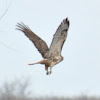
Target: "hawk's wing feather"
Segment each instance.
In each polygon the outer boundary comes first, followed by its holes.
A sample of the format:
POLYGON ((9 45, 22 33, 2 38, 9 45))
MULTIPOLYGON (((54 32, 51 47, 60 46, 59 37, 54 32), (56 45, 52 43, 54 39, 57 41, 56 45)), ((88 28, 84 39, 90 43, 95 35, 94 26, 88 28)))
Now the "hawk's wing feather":
POLYGON ((46 57, 45 55, 48 50, 49 50, 47 45, 44 40, 43 40, 33 32, 32 32, 30 28, 22 23, 18 23, 17 26, 18 28, 17 29, 23 32, 24 32, 24 33, 34 44, 38 50, 41 54, 43 58, 47 58, 46 57))
POLYGON ((68 32, 69 25, 69 21, 67 17, 66 20, 65 18, 59 26, 53 37, 53 39, 49 50, 48 57, 52 56, 50 55, 56 56, 61 54, 61 52, 62 48, 67 36, 68 32))

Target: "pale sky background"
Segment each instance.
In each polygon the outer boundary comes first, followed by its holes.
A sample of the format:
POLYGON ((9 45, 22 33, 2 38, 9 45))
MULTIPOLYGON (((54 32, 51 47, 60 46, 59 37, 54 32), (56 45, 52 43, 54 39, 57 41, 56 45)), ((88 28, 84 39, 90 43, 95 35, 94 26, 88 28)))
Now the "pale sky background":
MULTIPOLYGON (((1 42, 0 45, 0 84, 1 84, 5 81, 9 81, 9 82, 15 79, 16 78, 23 79, 27 79, 25 78, 30 77, 31 81, 30 89, 35 95, 39 96, 52 95, 67 96, 78 95, 82 93, 85 93, 89 95, 100 95, 100 0, 13 0, 11 5, 8 11, 4 17, 0 20, 0 41, 4 43, 7 46, 4 46, 1 42), (15 26, 18 22, 22 22, 21 21, 27 25, 36 33, 50 45, 53 35, 61 22, 65 17, 68 17, 70 21, 70 27, 69 29, 67 41, 65 43, 62 52, 63 57, 64 55, 64 60, 60 63, 57 65, 53 67, 53 72, 52 74, 47 76, 43 65, 39 65, 29 66, 26 64, 42 60, 42 58, 34 46, 22 32, 15 30, 16 26, 15 26)), ((0 0, 0 16, 2 15, 8 6, 10 2, 10 0, 0 0)))

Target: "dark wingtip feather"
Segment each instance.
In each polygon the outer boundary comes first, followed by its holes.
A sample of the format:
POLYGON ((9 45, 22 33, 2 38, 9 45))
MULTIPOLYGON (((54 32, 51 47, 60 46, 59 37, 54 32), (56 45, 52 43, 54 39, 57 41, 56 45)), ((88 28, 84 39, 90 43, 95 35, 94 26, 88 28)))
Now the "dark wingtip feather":
POLYGON ((19 23, 17 23, 17 25, 15 26, 17 26, 16 30, 25 31, 23 30, 29 29, 29 30, 31 29, 22 22, 19 23))
POLYGON ((19 28, 15 28, 15 30, 18 30, 23 31, 23 29, 19 28))
POLYGON ((69 23, 68 17, 64 20, 66 20, 66 22, 68 25, 69 27, 70 21, 69 23))

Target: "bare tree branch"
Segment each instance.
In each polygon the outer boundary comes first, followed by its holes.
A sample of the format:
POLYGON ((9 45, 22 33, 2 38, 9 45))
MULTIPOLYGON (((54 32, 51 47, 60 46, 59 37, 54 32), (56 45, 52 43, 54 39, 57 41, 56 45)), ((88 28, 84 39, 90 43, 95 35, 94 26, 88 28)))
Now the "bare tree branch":
POLYGON ((0 18, 0 21, 3 17, 7 12, 11 5, 12 1, 13 0, 11 0, 9 5, 7 9, 5 11, 0 18))

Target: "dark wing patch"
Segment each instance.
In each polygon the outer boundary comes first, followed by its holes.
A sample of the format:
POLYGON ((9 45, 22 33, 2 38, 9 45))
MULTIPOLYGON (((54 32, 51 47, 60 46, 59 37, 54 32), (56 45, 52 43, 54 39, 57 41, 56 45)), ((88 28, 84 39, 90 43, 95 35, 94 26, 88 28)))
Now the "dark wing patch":
POLYGON ((22 23, 19 23, 15 26, 19 27, 15 29, 22 31, 23 33, 24 31, 24 33, 33 43, 38 50, 41 54, 43 58, 46 58, 46 54, 49 49, 47 45, 44 40, 43 40, 33 32, 32 32, 30 28, 22 23))

